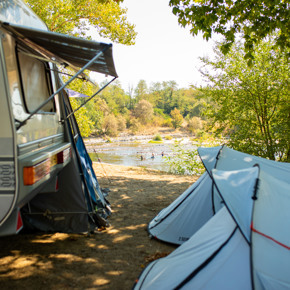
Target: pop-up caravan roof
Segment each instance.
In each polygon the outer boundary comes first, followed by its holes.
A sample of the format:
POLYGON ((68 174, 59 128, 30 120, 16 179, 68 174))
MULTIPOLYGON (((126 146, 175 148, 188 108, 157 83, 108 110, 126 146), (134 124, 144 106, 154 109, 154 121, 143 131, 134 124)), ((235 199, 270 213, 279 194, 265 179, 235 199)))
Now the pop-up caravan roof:
MULTIPOLYGON (((210 174, 214 190, 213 195, 218 194, 220 199, 212 198, 210 202, 218 202, 218 207, 214 206, 216 213, 198 230, 185 242, 168 256, 153 262, 146 267, 135 286, 135 289, 290 289, 290 277, 289 273, 290 265, 290 233, 288 229, 290 225, 290 215, 289 211, 290 201, 290 164, 276 162, 249 155, 224 147, 216 154, 217 160, 214 169, 212 165, 210 174), (219 169, 220 165, 226 169, 219 169)), ((210 157, 212 150, 202 149, 199 151, 210 157)), ((187 223, 189 227, 197 221, 191 220, 187 223)), ((198 194, 202 194, 199 188, 198 194)), ((193 209, 198 208, 195 204, 193 209)))

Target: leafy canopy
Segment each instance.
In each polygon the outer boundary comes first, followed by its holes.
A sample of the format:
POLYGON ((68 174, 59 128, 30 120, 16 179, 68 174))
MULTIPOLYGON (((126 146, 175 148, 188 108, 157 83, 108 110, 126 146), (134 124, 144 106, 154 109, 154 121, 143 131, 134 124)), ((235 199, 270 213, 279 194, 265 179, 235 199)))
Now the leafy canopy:
POLYGON ((134 30, 135 26, 127 21, 126 13, 128 9, 121 8, 118 2, 122 1, 104 0, 32 0, 25 0, 27 3, 34 11, 48 26, 51 31, 67 34, 75 36, 80 36, 89 39, 88 32, 92 27, 96 28, 101 37, 108 38, 112 41, 127 45, 133 45, 137 34, 134 30))
POLYGON ((181 115, 180 110, 176 109, 178 108, 173 108, 175 109, 171 111, 170 114, 172 118, 172 123, 175 129, 178 128, 180 128, 182 125, 183 120, 183 116, 181 115))
POLYGON ((225 39, 225 43, 221 47, 222 53, 227 53, 234 42, 237 34, 240 34, 244 40, 245 57, 250 65, 253 58, 253 52, 257 43, 272 33, 277 32, 275 42, 276 45, 283 49, 290 47, 289 38, 290 34, 289 25, 290 14, 289 9, 289 0, 170 0, 170 4, 173 8, 173 14, 177 15, 179 23, 184 27, 187 26, 191 27, 191 34, 196 35, 201 31, 204 38, 208 40, 215 33, 223 35, 225 39))
POLYGON ((240 151, 275 160, 288 161, 289 163, 290 153, 289 143, 290 137, 290 126, 289 83, 289 66, 286 57, 277 49, 273 49, 273 40, 269 39, 256 46, 255 59, 252 67, 248 66, 242 54, 242 44, 238 43, 234 45, 228 54, 224 55, 217 49, 216 51, 217 55, 215 59, 211 60, 207 58, 202 59, 205 66, 203 72, 206 77, 210 81, 210 85, 202 90, 205 96, 211 98, 211 102, 208 105, 206 113, 216 133, 227 132, 230 138, 229 145, 240 151))
POLYGON ((147 123, 152 119, 153 113, 153 107, 151 103, 145 100, 140 100, 137 104, 134 110, 134 116, 138 119, 139 119, 142 124, 146 124, 147 123))

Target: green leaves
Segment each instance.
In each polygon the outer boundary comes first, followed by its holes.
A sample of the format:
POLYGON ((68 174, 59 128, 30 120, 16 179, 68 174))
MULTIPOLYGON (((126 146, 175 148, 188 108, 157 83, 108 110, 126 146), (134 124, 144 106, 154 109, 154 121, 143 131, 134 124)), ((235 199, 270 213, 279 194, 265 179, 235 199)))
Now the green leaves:
POLYGON ((289 111, 290 113, 289 94, 289 67, 286 55, 277 48, 273 49, 274 41, 270 38, 266 41, 262 42, 256 46, 256 50, 251 57, 249 54, 246 60, 243 54, 243 44, 239 43, 233 45, 232 49, 228 51, 227 55, 219 54, 214 62, 203 58, 204 65, 212 71, 217 70, 221 71, 218 75, 205 74, 210 81, 215 81, 212 85, 202 90, 205 96, 209 97, 214 104, 207 107, 206 114, 210 121, 212 127, 217 134, 222 132, 230 137, 229 145, 238 150, 271 159, 284 160, 289 160, 290 147, 289 149, 290 132, 289 111))
POLYGON ((222 53, 227 53, 234 42, 237 34, 245 39, 245 58, 250 65, 253 62, 252 57, 258 43, 274 32, 278 32, 274 40, 274 45, 287 51, 290 47, 290 40, 289 20, 290 18, 289 1, 267 0, 258 0, 254 1, 238 0, 235 1, 231 0, 222 1, 218 0, 203 0, 195 1, 181 0, 179 1, 171 0, 169 4, 172 8, 173 14, 177 16, 179 23, 183 26, 189 26, 192 35, 197 35, 200 31, 205 39, 211 38, 214 33, 223 35, 226 43, 222 48, 222 53))
POLYGON ((175 129, 178 128, 180 128, 182 124, 183 120, 183 116, 181 114, 179 109, 175 108, 170 112, 170 114, 172 118, 172 123, 175 129))
POLYGON ((197 147, 194 149, 187 150, 182 147, 179 142, 175 142, 175 143, 171 148, 173 154, 170 156, 166 156, 164 157, 167 163, 170 167, 170 172, 174 173, 175 174, 185 174, 200 175, 204 172, 204 168, 200 159, 197 151, 197 147))
POLYGON ((137 33, 135 31, 135 26, 127 21, 126 14, 127 10, 120 7, 119 1, 107 0, 65 0, 26 0, 27 3, 34 11, 48 26, 51 31, 78 36, 86 38, 90 38, 88 32, 93 26, 99 35, 99 36, 108 38, 115 42, 121 43, 126 45, 130 45, 134 44, 137 33))

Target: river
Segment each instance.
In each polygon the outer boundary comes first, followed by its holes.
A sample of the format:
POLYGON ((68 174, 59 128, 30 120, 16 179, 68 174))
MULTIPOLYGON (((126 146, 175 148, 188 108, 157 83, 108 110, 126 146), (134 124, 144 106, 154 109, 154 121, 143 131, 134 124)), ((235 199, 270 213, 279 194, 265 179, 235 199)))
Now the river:
POLYGON ((168 172, 169 170, 169 166, 166 161, 166 156, 173 156, 172 147, 177 140, 184 149, 189 149, 194 147, 190 138, 186 137, 184 138, 178 138, 170 140, 165 140, 161 143, 149 143, 150 139, 144 139, 132 141, 126 141, 119 140, 109 143, 103 141, 92 139, 86 139, 85 142, 86 146, 92 161, 98 162, 100 161, 105 163, 129 166, 135 166, 155 169, 168 172), (154 154, 154 158, 152 158, 152 154, 154 154))

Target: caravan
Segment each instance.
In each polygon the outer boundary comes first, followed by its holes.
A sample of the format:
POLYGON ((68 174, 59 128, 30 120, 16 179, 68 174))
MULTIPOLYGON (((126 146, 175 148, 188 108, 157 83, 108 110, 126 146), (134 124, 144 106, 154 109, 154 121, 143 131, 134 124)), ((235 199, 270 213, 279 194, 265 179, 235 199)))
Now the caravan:
POLYGON ((112 55, 112 45, 90 41, 48 31, 46 25, 20 0, 3 0, 0 4, 0 159, 0 236, 18 233, 22 228, 24 223, 28 228, 49 231, 71 231, 76 232, 85 231, 97 225, 105 225, 107 217, 110 213, 110 205, 103 195, 93 171, 91 162, 83 144, 82 139, 69 102, 69 98, 64 88, 78 76, 86 77, 83 72, 87 69, 117 78, 112 55), (69 80, 64 85, 59 76, 59 66, 70 67, 78 72, 69 80))

